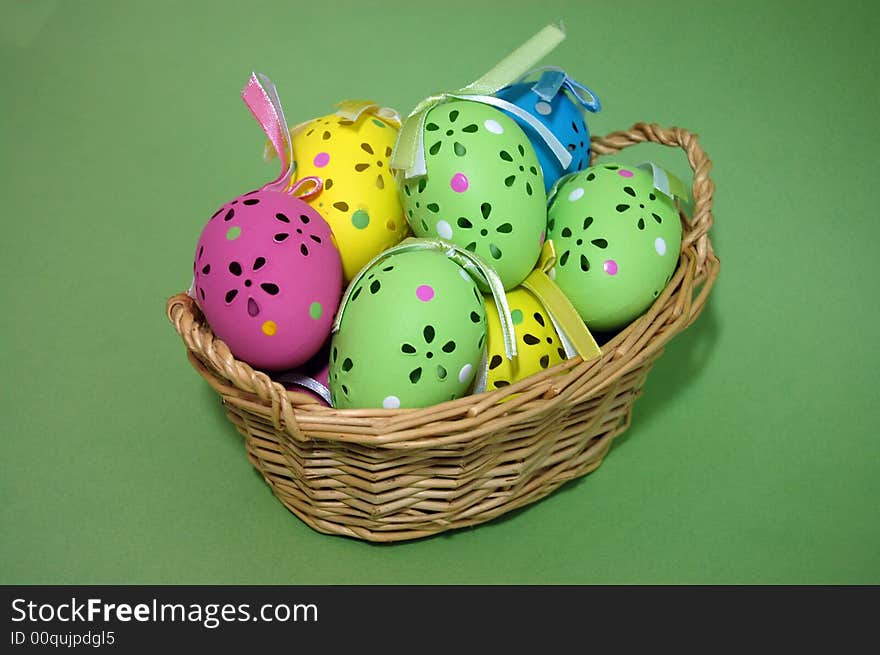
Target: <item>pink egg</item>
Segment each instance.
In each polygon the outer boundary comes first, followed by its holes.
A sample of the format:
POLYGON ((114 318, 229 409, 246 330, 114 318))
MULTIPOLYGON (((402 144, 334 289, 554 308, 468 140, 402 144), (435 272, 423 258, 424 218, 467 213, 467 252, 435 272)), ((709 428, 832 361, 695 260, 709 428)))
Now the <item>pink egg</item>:
POLYGON ((284 193, 265 188, 242 195, 221 207, 207 223, 197 244, 194 265, 194 290, 196 299, 214 333, 225 342, 236 357, 258 368, 283 371, 299 366, 315 355, 327 340, 341 296, 342 274, 341 260, 329 227, 320 214, 303 201, 284 193))

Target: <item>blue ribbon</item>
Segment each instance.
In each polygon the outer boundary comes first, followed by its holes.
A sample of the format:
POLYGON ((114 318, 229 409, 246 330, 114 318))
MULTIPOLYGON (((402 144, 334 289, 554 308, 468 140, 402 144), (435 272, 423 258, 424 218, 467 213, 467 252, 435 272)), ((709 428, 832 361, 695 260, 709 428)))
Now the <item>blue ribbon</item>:
POLYGON ((520 82, 526 80, 539 72, 542 73, 530 90, 545 101, 549 102, 563 89, 567 90, 578 103, 587 110, 593 113, 601 112, 601 104, 595 93, 590 89, 567 75, 563 69, 551 66, 547 66, 534 69, 520 78, 520 82))

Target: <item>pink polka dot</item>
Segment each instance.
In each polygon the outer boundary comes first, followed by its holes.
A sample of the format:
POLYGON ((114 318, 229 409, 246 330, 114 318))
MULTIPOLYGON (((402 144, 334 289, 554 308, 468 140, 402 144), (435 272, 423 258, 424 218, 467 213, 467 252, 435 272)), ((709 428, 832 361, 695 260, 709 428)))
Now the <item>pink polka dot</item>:
POLYGON ((328 164, 330 159, 330 155, 326 152, 322 152, 317 154, 314 158, 313 162, 315 166, 320 168, 324 167, 328 164))
POLYGON ((423 302, 427 302, 433 299, 435 294, 434 290, 431 286, 427 285, 422 285, 417 288, 416 293, 417 298, 423 302))
POLYGON ((619 175, 626 178, 630 178, 633 176, 633 172, 629 170, 625 169, 622 169, 618 171, 619 175))
POLYGON ((451 188, 456 192, 460 193, 465 191, 469 188, 469 183, 468 179, 464 174, 459 172, 454 175, 451 179, 450 184, 451 188))
POLYGON ((618 266, 615 260, 609 259, 604 262, 603 268, 606 273, 612 276, 618 274, 618 266))

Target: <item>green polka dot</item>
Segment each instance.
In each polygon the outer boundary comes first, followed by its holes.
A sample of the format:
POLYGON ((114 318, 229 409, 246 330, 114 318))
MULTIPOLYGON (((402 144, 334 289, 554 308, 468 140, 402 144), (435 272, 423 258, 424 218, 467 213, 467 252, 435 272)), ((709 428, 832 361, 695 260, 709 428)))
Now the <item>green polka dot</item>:
POLYGON ((233 226, 228 229, 226 235, 226 239, 231 241, 236 239, 240 236, 241 232, 241 228, 238 226, 233 226))
POLYGON ((518 309, 514 309, 511 313, 512 320, 515 325, 519 325, 523 320, 523 315, 522 311, 518 309))
POLYGON ((375 118, 371 120, 373 121, 372 122, 379 127, 384 128, 387 126, 380 120, 375 118))
POLYGON ((352 218, 352 222, 355 227, 359 229, 365 229, 369 225, 370 219, 368 214, 364 209, 359 209, 353 213, 352 218))
POLYGON ((321 304, 318 301, 311 303, 309 310, 309 314, 312 319, 316 320, 320 319, 323 313, 323 309, 321 304))

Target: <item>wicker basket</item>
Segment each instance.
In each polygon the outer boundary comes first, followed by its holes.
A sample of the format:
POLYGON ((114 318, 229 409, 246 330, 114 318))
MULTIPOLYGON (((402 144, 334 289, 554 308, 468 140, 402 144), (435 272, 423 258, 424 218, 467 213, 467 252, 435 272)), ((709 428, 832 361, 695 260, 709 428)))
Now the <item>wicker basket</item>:
POLYGON ((680 261, 672 280, 648 311, 603 346, 603 356, 585 363, 578 357, 504 388, 422 409, 336 410, 320 405, 307 395, 288 391, 265 374, 234 358, 225 344, 213 335, 194 302, 184 293, 173 296, 167 301, 167 314, 186 345, 190 362, 219 394, 229 418, 244 437, 248 457, 284 506, 317 531, 381 542, 408 540, 484 522, 546 496, 564 483, 597 469, 616 436, 628 429, 633 405, 652 365, 668 341, 692 323, 701 312, 720 268, 708 235, 714 186, 708 176, 711 164, 694 135, 683 129, 640 123, 629 130, 592 138, 593 157, 612 154, 636 143, 653 142, 684 149, 694 173, 692 218, 682 214, 684 231, 680 261))

